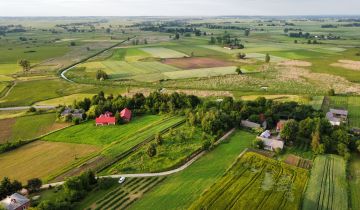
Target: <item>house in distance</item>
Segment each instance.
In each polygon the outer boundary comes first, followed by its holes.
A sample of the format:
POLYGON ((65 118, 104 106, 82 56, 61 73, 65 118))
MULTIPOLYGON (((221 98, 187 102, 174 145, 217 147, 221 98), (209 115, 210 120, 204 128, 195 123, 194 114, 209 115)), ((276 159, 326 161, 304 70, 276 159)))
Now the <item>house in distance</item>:
MULTIPOLYGON (((95 119, 96 125, 115 125, 117 120, 116 121, 116 116, 113 116, 113 113, 108 111, 106 112, 95 119)), ((130 109, 125 108, 125 109, 122 110, 119 115, 120 115, 119 117, 125 122, 130 122, 132 115, 132 113, 130 109)))
POLYGON ((348 112, 347 110, 335 109, 330 109, 328 113, 327 111, 326 117, 333 126, 338 126, 342 123, 346 123, 347 122, 348 112))

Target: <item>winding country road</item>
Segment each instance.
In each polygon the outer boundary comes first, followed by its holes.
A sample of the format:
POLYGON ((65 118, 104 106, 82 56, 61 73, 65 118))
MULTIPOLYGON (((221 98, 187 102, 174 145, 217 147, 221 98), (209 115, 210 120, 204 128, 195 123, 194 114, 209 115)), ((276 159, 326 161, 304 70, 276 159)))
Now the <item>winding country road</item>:
MULTIPOLYGON (((181 171, 185 169, 201 157, 207 152, 203 151, 201 152, 195 156, 183 165, 178 168, 171 170, 162 172, 154 173, 148 173, 128 174, 120 174, 114 175, 100 176, 96 178, 111 178, 130 177, 148 177, 165 176, 173 174, 181 171)), ((234 128, 229 131, 216 142, 215 145, 219 144, 230 136, 235 130, 235 128, 234 128)), ((65 181, 61 181, 63 182, 58 182, 46 184, 42 185, 41 189, 45 189, 50 187, 59 186, 65 183, 65 181)), ((242 154, 244 153, 243 151, 242 154)))

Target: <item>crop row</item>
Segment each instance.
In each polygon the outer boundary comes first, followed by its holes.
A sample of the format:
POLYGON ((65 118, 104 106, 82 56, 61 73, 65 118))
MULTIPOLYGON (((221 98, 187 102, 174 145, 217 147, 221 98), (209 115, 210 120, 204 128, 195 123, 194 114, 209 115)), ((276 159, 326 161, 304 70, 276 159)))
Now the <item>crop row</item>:
POLYGON ((199 199, 193 203, 190 209, 278 209, 295 209, 299 207, 301 198, 302 190, 304 188, 307 178, 307 174, 306 170, 301 169, 291 166, 252 152, 247 152, 239 159, 233 165, 223 176, 220 180, 203 193, 199 199))

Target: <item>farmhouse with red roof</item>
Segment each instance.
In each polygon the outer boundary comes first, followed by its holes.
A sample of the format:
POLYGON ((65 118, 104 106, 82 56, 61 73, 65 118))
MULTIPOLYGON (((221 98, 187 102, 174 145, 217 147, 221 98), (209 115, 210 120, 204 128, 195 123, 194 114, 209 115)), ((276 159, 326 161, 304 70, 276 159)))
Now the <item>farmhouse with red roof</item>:
POLYGON ((125 122, 129 122, 131 120, 132 114, 131 110, 127 108, 123 109, 120 113, 120 116, 125 122))
POLYGON ((103 114, 102 114, 97 118, 96 118, 95 122, 96 120, 96 125, 115 125, 116 123, 116 119, 113 115, 112 113, 107 111, 103 114))

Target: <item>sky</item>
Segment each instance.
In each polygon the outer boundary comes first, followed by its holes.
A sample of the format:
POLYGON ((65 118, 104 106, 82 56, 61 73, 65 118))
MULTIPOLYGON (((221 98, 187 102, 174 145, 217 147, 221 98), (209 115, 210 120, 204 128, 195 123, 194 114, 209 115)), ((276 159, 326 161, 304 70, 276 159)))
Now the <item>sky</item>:
POLYGON ((360 15, 360 0, 266 0, 0 0, 0 16, 195 16, 248 15, 278 16, 285 15, 360 15))

